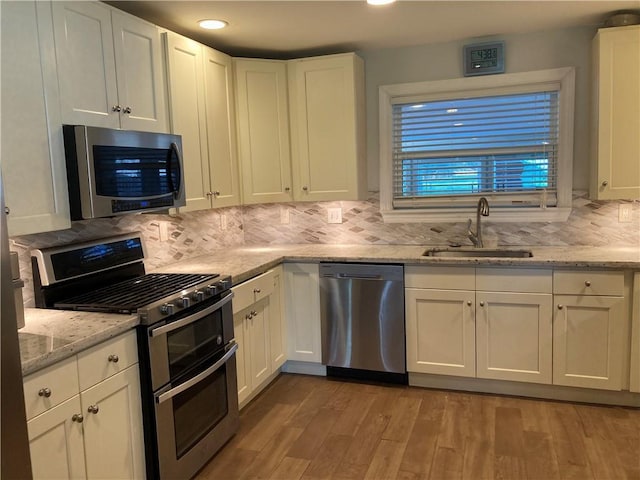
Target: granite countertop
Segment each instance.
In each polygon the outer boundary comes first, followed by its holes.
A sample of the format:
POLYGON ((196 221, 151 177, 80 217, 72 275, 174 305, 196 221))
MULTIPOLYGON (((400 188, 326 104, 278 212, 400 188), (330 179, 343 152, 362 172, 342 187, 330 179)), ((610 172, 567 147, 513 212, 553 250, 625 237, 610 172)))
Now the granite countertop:
POLYGON ((283 262, 314 262, 327 261, 342 262, 403 263, 407 265, 481 265, 540 267, 610 268, 617 269, 640 269, 640 247, 521 247, 505 248, 516 250, 527 249, 532 251, 533 256, 528 258, 476 258, 464 257, 448 258, 423 256, 424 251, 432 247, 416 245, 344 245, 308 244, 306 245, 282 245, 227 248, 157 268, 157 272, 192 273, 219 273, 231 275, 234 284, 238 284, 283 262))
POLYGON ((91 347, 99 343, 129 330, 138 324, 138 315, 131 315, 96 313, 30 308, 25 308, 25 326, 18 331, 23 375, 27 375, 73 355, 80 351, 91 347))
MULTIPOLYGON (((331 261, 383 263, 403 263, 407 265, 484 265, 538 267, 609 268, 640 270, 640 248, 628 247, 518 247, 513 249, 529 248, 534 253, 532 258, 455 258, 425 257, 421 254, 429 247, 417 245, 343 245, 307 244, 303 245, 279 245, 226 248, 158 268, 153 271, 176 273, 218 273, 230 275, 236 285, 284 262, 308 262, 331 261)), ((138 324, 138 316, 129 315, 79 312, 26 308, 25 313, 25 327, 19 331, 19 335, 23 374, 31 373, 54 363, 130 329, 138 324)))

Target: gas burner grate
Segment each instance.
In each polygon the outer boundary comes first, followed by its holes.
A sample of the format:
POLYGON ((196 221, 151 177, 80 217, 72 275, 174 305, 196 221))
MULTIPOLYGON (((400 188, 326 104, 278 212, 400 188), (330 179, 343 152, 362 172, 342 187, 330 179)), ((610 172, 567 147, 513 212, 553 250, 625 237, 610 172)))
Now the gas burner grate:
POLYGON ((57 308, 66 309, 123 313, 134 313, 140 308, 181 291, 211 280, 219 276, 219 274, 146 274, 146 275, 118 283, 56 302, 54 306, 57 308))

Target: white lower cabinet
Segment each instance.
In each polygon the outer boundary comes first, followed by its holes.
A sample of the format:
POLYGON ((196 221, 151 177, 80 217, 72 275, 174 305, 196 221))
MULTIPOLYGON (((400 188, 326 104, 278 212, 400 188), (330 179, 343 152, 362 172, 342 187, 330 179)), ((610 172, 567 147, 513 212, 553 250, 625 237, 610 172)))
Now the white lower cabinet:
POLYGON ((234 319, 234 334, 238 349, 236 354, 238 397, 241 406, 264 387, 285 361, 286 332, 283 327, 283 319, 281 313, 281 290, 282 268, 278 267, 263 274, 246 281, 232 288, 234 295, 233 305, 234 319))
POLYGON ((135 332, 132 331, 46 369, 25 377, 25 397, 32 466, 34 479, 108 478, 139 479, 145 476, 141 404, 137 356, 131 357, 128 353, 136 343, 135 332), (87 385, 87 378, 78 366, 86 362, 92 366, 106 365, 105 369, 99 368, 103 375, 94 378, 93 384, 80 391, 81 385, 87 385))
POLYGON ((81 414, 80 396, 77 395, 32 419, 27 422, 33 476, 34 479, 69 479, 86 478, 86 472, 83 441, 83 431, 82 424, 72 420, 73 416, 81 414))
POLYGON ((615 390, 622 390, 622 372, 624 345, 622 333, 624 314, 622 297, 566 295, 555 295, 556 306, 554 318, 554 353, 553 374, 554 384, 558 385, 615 390))
POLYGON ((136 364, 81 393, 80 397, 82 410, 84 417, 83 428, 87 479, 102 478, 135 479, 144 478, 144 455, 140 387, 138 365, 136 364))
POLYGON ((550 384, 552 380, 552 324, 551 320, 552 294, 500 292, 476 292, 477 311, 476 316, 476 347, 477 351, 476 374, 478 378, 495 379, 550 384))
POLYGON ((284 272, 285 294, 286 295, 285 306, 287 329, 288 360, 292 360, 317 363, 321 362, 320 294, 319 287, 319 269, 318 264, 310 264, 284 264, 284 272))
POLYGON ((591 270, 555 270, 554 280, 553 383, 559 385, 611 390, 622 390, 624 365, 628 360, 629 350, 627 341, 629 322, 625 298, 625 274, 621 271, 591 270))
POLYGON ((271 363, 269 321, 269 306, 267 298, 241 311, 234 315, 234 329, 239 347, 237 354, 238 386, 239 402, 241 403, 272 374, 271 363))
POLYGON ((406 327, 407 370, 412 372, 440 374, 475 377, 475 292, 466 290, 457 291, 453 290, 421 289, 407 288, 405 292, 406 312, 406 327))
POLYGON ((454 267, 409 267, 405 267, 405 279, 407 368, 409 372, 436 374, 549 384, 552 380, 552 294, 552 270, 454 267))
POLYGON ((274 269, 273 280, 274 288, 269 300, 270 315, 269 319, 271 360, 271 365, 272 371, 275 371, 283 365, 287 359, 287 333, 285 319, 283 310, 284 302, 284 273, 283 268, 281 265, 274 269))

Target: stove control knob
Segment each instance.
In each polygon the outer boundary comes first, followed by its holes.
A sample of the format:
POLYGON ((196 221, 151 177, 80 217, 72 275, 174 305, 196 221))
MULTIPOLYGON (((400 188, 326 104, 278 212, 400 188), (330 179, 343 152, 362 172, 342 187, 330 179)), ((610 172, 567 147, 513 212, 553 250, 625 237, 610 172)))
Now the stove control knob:
POLYGON ((183 296, 179 298, 178 302, 180 307, 183 308, 188 308, 191 304, 191 300, 190 298, 186 296, 183 296))
POLYGON ((164 303, 160 308, 160 310, 161 314, 166 315, 172 315, 174 312, 174 305, 170 303, 164 303))
POLYGON ((197 290, 192 293, 192 299, 197 302, 203 301, 205 297, 205 293, 201 291, 197 290))
POLYGON ((207 294, 210 295, 214 295, 217 293, 217 289, 218 289, 216 285, 209 285, 206 290, 207 294))

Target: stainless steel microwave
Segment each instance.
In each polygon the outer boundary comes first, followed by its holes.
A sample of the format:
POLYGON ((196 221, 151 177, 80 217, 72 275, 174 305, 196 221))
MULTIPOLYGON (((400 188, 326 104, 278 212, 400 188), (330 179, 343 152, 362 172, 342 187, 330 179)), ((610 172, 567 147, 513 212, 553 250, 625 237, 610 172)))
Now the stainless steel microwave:
POLYGON ((105 217, 130 213, 164 210, 185 205, 181 136, 177 135, 131 131, 76 125, 64 125, 63 129, 71 219, 76 220, 105 217))

